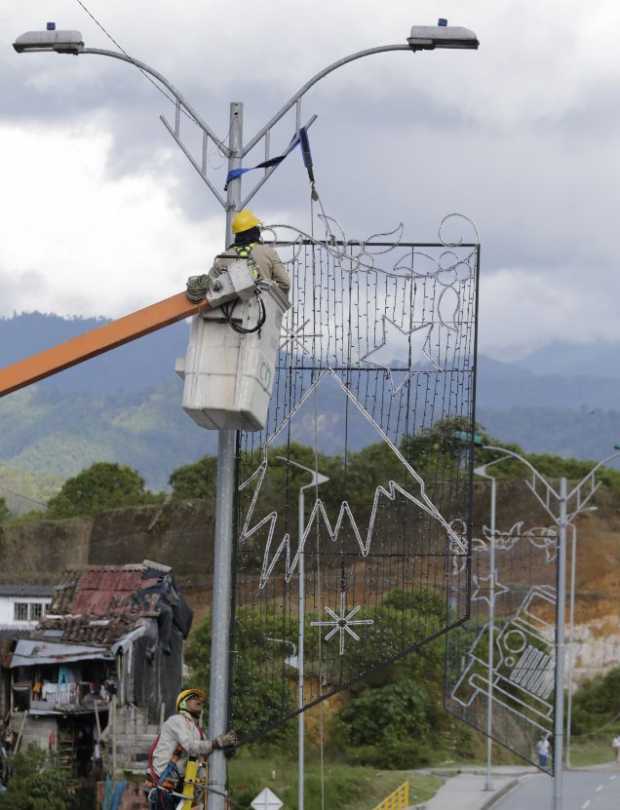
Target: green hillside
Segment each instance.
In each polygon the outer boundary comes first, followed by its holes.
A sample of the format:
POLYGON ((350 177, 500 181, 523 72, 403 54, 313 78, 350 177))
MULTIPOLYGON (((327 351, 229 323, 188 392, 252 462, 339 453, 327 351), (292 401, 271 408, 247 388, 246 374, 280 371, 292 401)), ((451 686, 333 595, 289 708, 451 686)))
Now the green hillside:
POLYGON ((0 497, 4 498, 11 513, 19 515, 36 510, 44 510, 46 502, 59 491, 64 480, 57 476, 36 474, 0 464, 0 497))
POLYGON ((57 491, 62 481, 96 462, 107 461, 130 465, 139 470, 152 490, 166 487, 170 473, 180 465, 197 459, 210 448, 208 435, 195 426, 180 408, 180 390, 175 380, 168 385, 138 393, 108 395, 81 393, 64 393, 36 386, 26 391, 20 391, 0 401, 0 464, 22 472, 24 489, 15 485, 15 491, 45 500, 57 491))

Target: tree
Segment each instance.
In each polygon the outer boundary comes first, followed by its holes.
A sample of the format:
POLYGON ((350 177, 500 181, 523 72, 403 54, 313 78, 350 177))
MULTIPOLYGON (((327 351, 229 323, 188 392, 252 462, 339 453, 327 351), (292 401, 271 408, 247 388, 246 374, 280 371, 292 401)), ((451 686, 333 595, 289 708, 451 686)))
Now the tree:
POLYGON ((93 515, 104 510, 137 505, 154 502, 158 498, 145 490, 144 481, 136 471, 128 466, 105 462, 100 462, 91 466, 65 482, 59 494, 48 502, 48 516, 55 518, 64 518, 93 515))
MULTIPOLYGON (((259 611, 244 607, 237 612, 234 638, 235 660, 231 685, 234 707, 231 723, 241 737, 256 730, 257 719, 262 719, 266 725, 289 714, 293 708, 293 699, 289 684, 280 677, 280 671, 275 677, 265 676, 263 665, 266 644, 273 643, 273 637, 282 633, 281 623, 276 616, 270 621, 265 622, 265 616, 259 611)), ((211 623, 208 615, 199 626, 193 630, 186 651, 186 660, 190 668, 192 683, 208 689, 210 679, 211 623)), ((288 724, 263 737, 262 744, 285 740, 295 732, 293 726, 288 724)))
POLYGON ((173 471, 169 479, 173 492, 173 497, 177 499, 206 499, 214 497, 216 481, 217 458, 210 456, 205 456, 197 462, 180 467, 173 471))

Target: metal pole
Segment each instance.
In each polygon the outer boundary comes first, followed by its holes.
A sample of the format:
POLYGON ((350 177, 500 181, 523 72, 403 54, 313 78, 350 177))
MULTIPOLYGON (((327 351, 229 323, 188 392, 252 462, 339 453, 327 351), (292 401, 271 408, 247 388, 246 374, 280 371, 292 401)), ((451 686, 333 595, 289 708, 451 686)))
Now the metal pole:
POLYGON ((116 777, 117 763, 117 696, 113 694, 111 701, 112 727, 112 780, 114 781, 116 777))
POLYGON ((489 791, 493 790, 491 775, 492 769, 492 740, 493 718, 493 689, 494 667, 494 632, 495 610, 495 543, 496 521, 496 479, 491 476, 491 501, 490 524, 489 571, 490 576, 489 585, 489 632, 488 665, 487 721, 486 737, 487 757, 487 762, 485 786, 485 790, 489 791))
POLYGON ((575 526, 571 525, 572 534, 571 549, 571 565, 569 607, 570 643, 568 659, 569 659, 569 670, 567 680, 567 685, 568 689, 567 696, 567 711, 566 734, 565 757, 566 766, 571 767, 570 756, 570 751, 572 724, 572 684, 575 655, 574 622, 575 606, 576 572, 576 540, 577 530, 575 526))
POLYGON ((300 551, 298 569, 299 581, 298 608, 299 612, 298 623, 298 707, 299 711, 298 718, 298 810, 304 810, 305 758, 305 732, 303 707, 304 709, 304 628, 305 606, 305 573, 304 550, 302 545, 305 529, 305 488, 301 487, 299 494, 299 515, 298 519, 299 545, 300 551))
MULTIPOLYGON (((212 611, 211 622, 212 632, 211 647, 208 736, 213 739, 227 730, 229 697, 229 664, 232 594, 233 515, 235 488, 236 430, 222 430, 218 436, 218 464, 217 469, 212 611)), ((224 810, 227 779, 227 763, 223 752, 214 750, 209 759, 209 777, 208 810, 224 810)), ((243 110, 242 104, 234 102, 230 106, 229 144, 232 153, 228 161, 229 170, 240 167, 242 142, 243 110)), ((227 195, 226 238, 226 247, 232 243, 231 221, 241 196, 241 183, 239 178, 229 183, 227 195)))
POLYGON ((562 810, 563 802, 563 781, 564 703, 564 684, 565 626, 566 570, 566 531, 568 523, 567 510, 567 478, 560 478, 559 504, 560 510, 558 525, 559 530, 558 547, 556 645, 555 690, 554 743, 553 754, 554 772, 552 806, 553 810, 562 810))

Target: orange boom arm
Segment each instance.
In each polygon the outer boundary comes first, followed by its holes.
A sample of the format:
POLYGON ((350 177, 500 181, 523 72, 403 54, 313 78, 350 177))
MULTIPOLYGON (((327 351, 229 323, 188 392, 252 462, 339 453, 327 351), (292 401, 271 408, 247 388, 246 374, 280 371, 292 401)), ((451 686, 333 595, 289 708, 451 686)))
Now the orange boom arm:
POLYGON ((163 300, 103 326, 85 333, 54 347, 17 362, 0 370, 0 397, 8 394, 84 361, 200 312, 208 306, 208 302, 204 300, 199 303, 191 303, 183 292, 163 300))

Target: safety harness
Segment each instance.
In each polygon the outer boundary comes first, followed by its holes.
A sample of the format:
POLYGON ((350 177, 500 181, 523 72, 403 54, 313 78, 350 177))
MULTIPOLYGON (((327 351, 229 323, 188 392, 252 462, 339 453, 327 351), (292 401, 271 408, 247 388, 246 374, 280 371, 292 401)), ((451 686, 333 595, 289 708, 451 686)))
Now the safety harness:
POLYGON ((255 280, 257 280, 259 276, 259 271, 255 260, 252 255, 252 249, 256 243, 247 243, 249 244, 241 245, 237 244, 233 245, 233 249, 239 258, 245 259, 249 270, 255 280))

